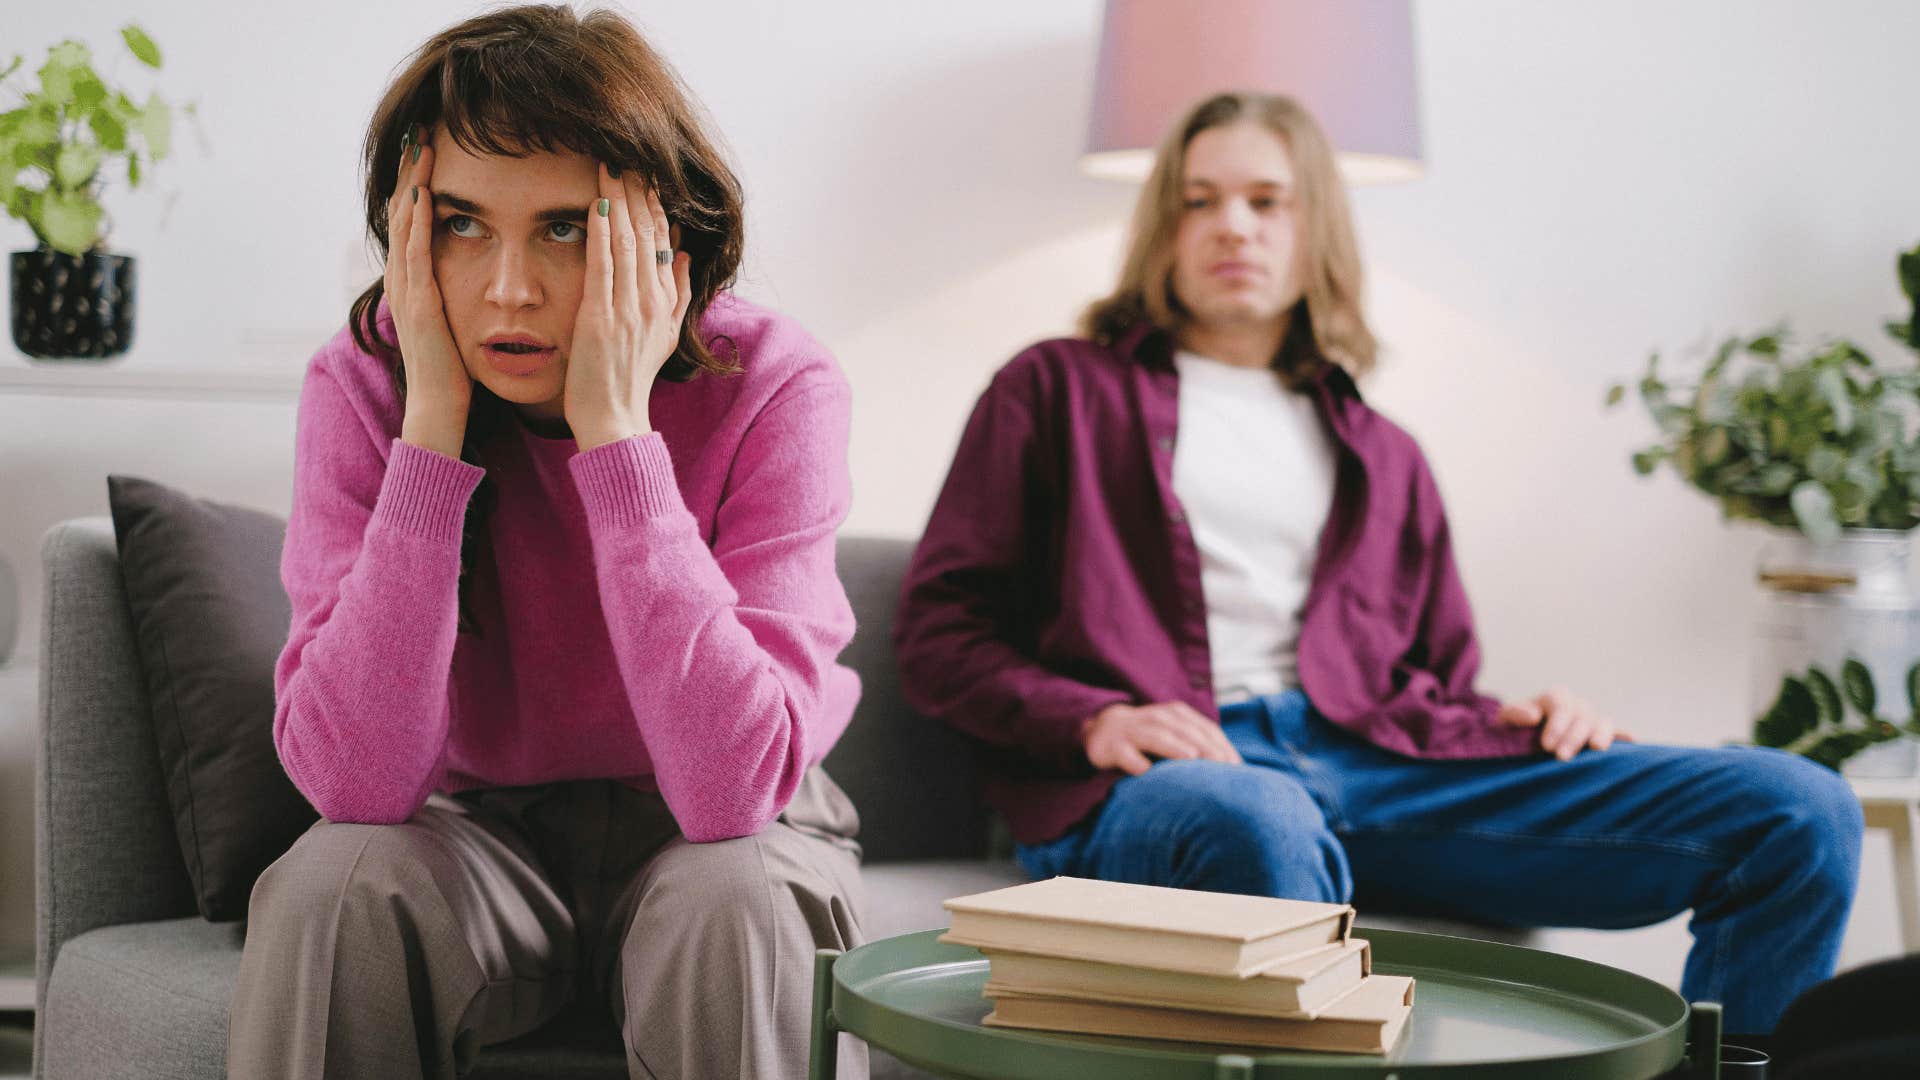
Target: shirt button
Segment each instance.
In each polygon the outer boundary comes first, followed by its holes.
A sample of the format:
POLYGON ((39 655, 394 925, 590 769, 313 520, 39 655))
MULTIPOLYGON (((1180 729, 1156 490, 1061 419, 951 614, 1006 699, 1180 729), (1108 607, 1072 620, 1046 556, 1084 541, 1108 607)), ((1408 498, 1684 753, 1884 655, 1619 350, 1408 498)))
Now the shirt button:
POLYGON ((1169 453, 1173 452, 1175 445, 1174 438, 1163 436, 1157 440, 1157 447, 1163 452, 1169 453))

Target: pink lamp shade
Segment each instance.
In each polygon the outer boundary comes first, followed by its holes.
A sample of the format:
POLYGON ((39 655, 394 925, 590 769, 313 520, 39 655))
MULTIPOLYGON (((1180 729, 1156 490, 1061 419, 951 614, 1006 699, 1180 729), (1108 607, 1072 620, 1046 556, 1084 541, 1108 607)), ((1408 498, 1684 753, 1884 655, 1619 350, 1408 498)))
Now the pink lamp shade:
POLYGON ((1342 172, 1350 183, 1378 183, 1414 179, 1422 174, 1410 0, 1107 0, 1094 91, 1088 146, 1080 164, 1089 175, 1136 180, 1146 177, 1155 147, 1186 109, 1210 94, 1240 89, 1289 95, 1302 103, 1321 122, 1336 150, 1342 172))

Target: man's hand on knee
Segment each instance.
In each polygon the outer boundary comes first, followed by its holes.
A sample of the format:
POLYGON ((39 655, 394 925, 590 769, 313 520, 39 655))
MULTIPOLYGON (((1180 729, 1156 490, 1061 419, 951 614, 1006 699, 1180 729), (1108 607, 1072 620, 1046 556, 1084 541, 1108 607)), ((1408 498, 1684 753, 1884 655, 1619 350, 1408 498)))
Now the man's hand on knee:
POLYGON ((1081 739, 1090 762, 1099 769, 1117 768, 1135 776, 1150 769, 1153 758, 1184 760, 1209 760, 1238 765, 1242 759, 1218 724, 1185 703, 1177 701, 1136 706, 1117 704, 1106 707, 1082 724, 1081 739))
POLYGON ((1499 722, 1516 726, 1540 728, 1540 749, 1568 761, 1584 749, 1607 750, 1616 740, 1633 741, 1631 736, 1615 727, 1612 721, 1562 687, 1556 687, 1532 699, 1503 704, 1497 716, 1499 722))

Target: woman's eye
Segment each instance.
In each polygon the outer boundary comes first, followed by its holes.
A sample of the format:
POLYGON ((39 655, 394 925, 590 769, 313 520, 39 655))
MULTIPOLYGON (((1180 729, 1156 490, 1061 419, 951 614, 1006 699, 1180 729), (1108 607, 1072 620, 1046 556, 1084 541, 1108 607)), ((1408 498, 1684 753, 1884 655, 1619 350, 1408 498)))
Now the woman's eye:
POLYGON ((1184 205, 1187 210, 1199 210, 1204 209, 1209 205, 1210 200, 1203 198, 1190 198, 1185 201, 1184 205))
POLYGON ((455 214, 445 219, 443 223, 448 232, 452 235, 463 238, 472 238, 478 235, 478 223, 468 216, 455 214), (464 231, 470 226, 474 228, 472 232, 464 231))
POLYGON ((553 231, 553 239, 565 243, 580 243, 584 241, 587 231, 577 223, 561 221, 552 223, 550 227, 553 231))

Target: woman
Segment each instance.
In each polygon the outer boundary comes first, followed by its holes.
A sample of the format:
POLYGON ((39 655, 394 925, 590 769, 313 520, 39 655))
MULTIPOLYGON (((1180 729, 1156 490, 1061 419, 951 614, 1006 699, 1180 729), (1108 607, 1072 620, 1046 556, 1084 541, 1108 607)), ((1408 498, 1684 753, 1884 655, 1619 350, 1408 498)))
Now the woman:
POLYGON ((835 659, 854 627, 834 566, 834 531, 848 509, 848 386, 827 353, 789 320, 727 295, 743 249, 741 193, 672 72, 621 17, 554 6, 508 9, 459 24, 422 45, 379 102, 366 143, 367 222, 387 267, 311 366, 301 395, 293 507, 282 566, 294 623, 276 672, 275 742, 286 770, 324 818, 263 875, 254 891, 230 1032, 232 1077, 455 1077, 483 1045, 529 1032, 581 996, 619 1021, 633 1077, 796 1077, 805 1071, 811 954, 859 942, 856 821, 852 806, 817 766, 849 721, 859 684, 835 659))
POLYGON ((909 574, 895 635, 909 700, 989 744, 989 795, 1009 819, 1023 866, 1036 877, 1057 874, 1358 904, 1516 925, 1642 926, 1692 907, 1695 938, 1682 989, 1691 999, 1724 1001, 1731 1031, 1766 1032, 1793 995, 1832 969, 1852 898, 1862 824, 1858 804, 1838 777, 1800 758, 1772 751, 1683 749, 1626 744, 1606 719, 1563 689, 1503 702, 1475 690, 1479 654, 1437 487, 1414 441, 1362 402, 1353 382, 1373 365, 1376 344, 1362 316, 1358 252, 1330 147, 1310 116, 1286 98, 1226 94, 1198 104, 1168 136, 1142 194, 1120 286, 1086 313, 1085 338, 1040 342, 1008 363, 978 402, 909 574))

